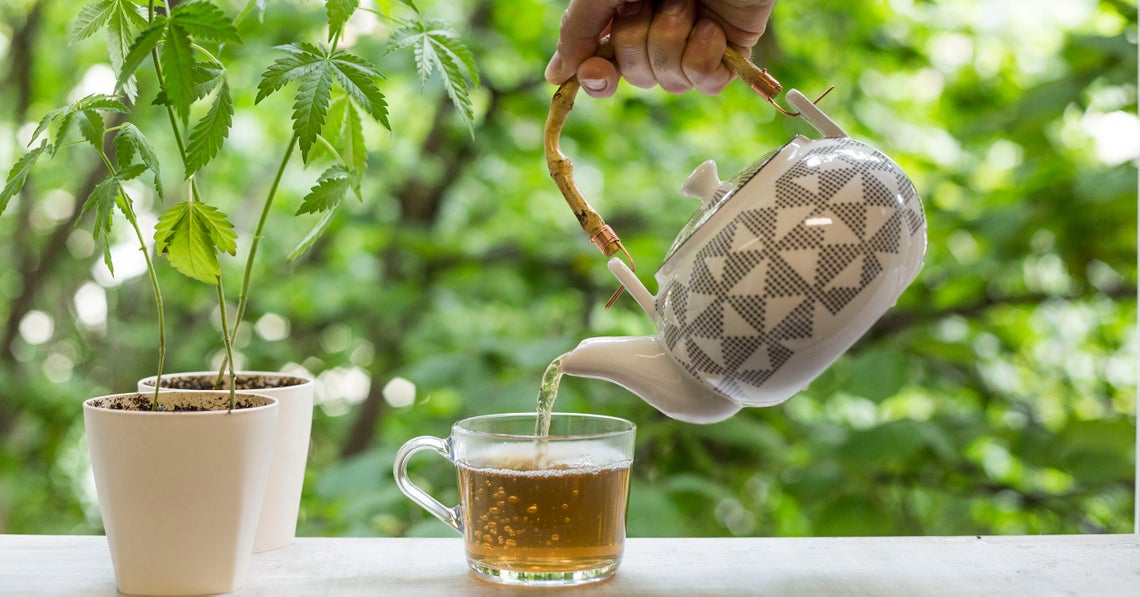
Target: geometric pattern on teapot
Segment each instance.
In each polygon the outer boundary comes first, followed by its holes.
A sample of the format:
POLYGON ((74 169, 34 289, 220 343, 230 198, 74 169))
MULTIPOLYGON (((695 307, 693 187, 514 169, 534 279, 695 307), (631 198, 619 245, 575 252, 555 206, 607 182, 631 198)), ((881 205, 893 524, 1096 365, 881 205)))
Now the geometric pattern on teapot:
POLYGON ((853 139, 839 139, 804 155, 775 181, 774 197, 742 212, 698 251, 687 275, 681 271, 657 298, 661 336, 673 358, 692 375, 728 397, 745 400, 762 394, 764 383, 794 356, 797 347, 817 341, 817 317, 835 317, 857 296, 901 260, 900 250, 910 244, 904 237, 925 233, 921 203, 911 182, 891 160, 873 148, 853 139), (840 191, 849 185, 860 185, 858 192, 840 191))

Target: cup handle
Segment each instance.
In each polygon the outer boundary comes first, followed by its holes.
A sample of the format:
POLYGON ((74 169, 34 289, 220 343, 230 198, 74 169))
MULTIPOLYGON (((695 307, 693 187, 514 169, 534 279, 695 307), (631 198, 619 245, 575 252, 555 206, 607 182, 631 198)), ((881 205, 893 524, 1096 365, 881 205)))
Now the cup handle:
POLYGON ((417 452, 425 450, 431 450, 450 461, 453 461, 448 441, 432 436, 420 436, 407 441, 398 451, 393 464, 393 473, 398 487, 406 496, 453 529, 462 534, 460 511, 458 507, 448 508, 429 494, 410 481, 407 472, 408 459, 417 452))

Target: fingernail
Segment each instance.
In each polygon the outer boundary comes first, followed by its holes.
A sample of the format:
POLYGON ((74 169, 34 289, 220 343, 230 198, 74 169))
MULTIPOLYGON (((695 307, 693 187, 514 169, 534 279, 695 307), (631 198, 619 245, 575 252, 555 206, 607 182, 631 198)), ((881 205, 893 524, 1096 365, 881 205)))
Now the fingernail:
POLYGON ((580 84, 588 90, 597 92, 605 89, 607 85, 607 81, 603 79, 580 79, 580 84))
POLYGON ((689 3, 688 0, 666 0, 659 11, 663 14, 672 15, 678 15, 684 12, 689 3))
POLYGON ((556 52, 551 59, 545 71, 544 75, 548 82, 555 84, 563 83, 563 60, 560 54, 556 52))

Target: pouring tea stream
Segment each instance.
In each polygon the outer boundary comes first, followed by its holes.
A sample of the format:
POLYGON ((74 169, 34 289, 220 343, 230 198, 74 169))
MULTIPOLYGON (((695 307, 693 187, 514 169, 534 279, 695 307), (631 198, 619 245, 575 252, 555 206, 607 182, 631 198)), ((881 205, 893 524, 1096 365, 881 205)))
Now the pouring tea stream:
MULTIPOLYGON (((799 135, 727 180, 720 180, 713 160, 702 163, 682 185, 682 194, 700 200, 700 207, 678 235, 655 276, 659 293, 652 294, 622 259, 611 258, 608 268, 658 328, 652 336, 588 338, 559 358, 562 374, 607 380, 628 389, 666 415, 685 422, 710 423, 726 419, 744 407, 777 405, 800 391, 851 347, 895 302, 920 271, 926 252, 926 221, 917 191, 897 163, 868 144, 852 138, 814 103, 794 88, 785 97, 797 112, 787 112, 772 100, 780 85, 764 91, 749 83, 785 115, 803 117, 822 137, 813 139, 799 135)), ((557 148, 557 134, 572 101, 556 94, 547 128, 547 157, 552 175, 593 243, 606 255, 628 254, 617 235, 601 220, 573 185, 568 161, 557 148), (555 102, 564 104, 556 116, 555 102)), ((754 79, 756 71, 769 76, 745 60, 754 79)))

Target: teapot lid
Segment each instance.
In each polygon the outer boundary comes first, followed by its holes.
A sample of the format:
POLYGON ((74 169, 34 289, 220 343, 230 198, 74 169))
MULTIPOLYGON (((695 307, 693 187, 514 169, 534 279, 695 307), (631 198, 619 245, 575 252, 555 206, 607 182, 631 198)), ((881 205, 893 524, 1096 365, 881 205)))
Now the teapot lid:
MULTIPOLYGON (((702 203, 678 234, 663 261, 663 266, 698 229, 714 216, 720 207, 727 204, 734 194, 748 183, 770 162, 790 145, 802 143, 807 139, 798 135, 782 146, 764 155, 731 178, 722 182, 718 180, 715 163, 710 159, 699 166, 682 186, 682 193, 690 197, 700 199, 702 203)), ((800 92, 794 88, 787 93, 787 100, 800 111, 796 114, 802 117, 826 138, 838 138, 847 137, 846 132, 800 92)))
POLYGON ((683 187, 682 192, 691 197, 701 199, 702 203, 679 232, 663 261, 667 262, 688 239, 724 205, 728 203, 732 196, 753 178, 776 156, 791 142, 764 155, 731 178, 722 182, 716 180, 716 166, 712 160, 706 161, 693 173, 683 187))

